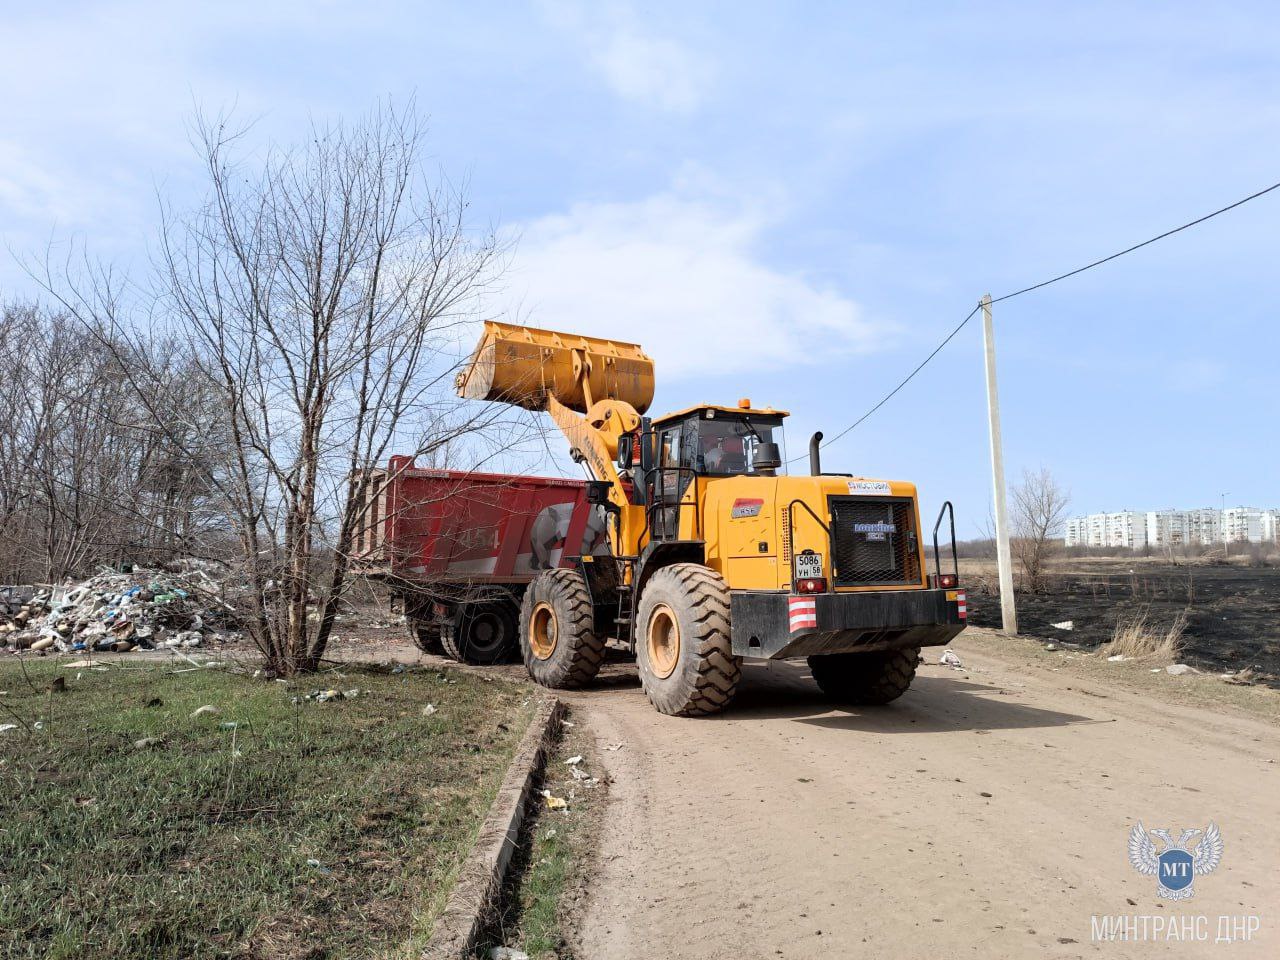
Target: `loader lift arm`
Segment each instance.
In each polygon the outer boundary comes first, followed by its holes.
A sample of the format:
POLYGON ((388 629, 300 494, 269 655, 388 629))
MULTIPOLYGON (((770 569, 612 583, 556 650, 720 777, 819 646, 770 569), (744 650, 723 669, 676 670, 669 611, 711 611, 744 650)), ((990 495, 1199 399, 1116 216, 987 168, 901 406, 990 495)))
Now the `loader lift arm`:
POLYGON ((456 376, 456 393, 465 398, 502 402, 549 414, 568 440, 574 455, 584 461, 595 479, 609 483, 609 497, 619 516, 618 528, 610 535, 615 556, 625 556, 635 550, 634 540, 643 524, 643 510, 632 505, 616 464, 621 436, 635 433, 654 395, 654 363, 637 344, 566 334, 486 320, 482 337, 467 366, 456 376))

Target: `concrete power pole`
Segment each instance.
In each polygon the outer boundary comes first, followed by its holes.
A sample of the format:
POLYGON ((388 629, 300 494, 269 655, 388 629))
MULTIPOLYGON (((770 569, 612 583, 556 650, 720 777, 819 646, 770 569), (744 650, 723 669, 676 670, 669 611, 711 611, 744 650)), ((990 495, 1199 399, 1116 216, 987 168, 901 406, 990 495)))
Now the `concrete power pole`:
POLYGON ((997 382, 995 349, 990 294, 985 294, 982 300, 986 377, 995 514, 996 540, 1003 633, 1016 636, 1018 632, 1011 563, 1011 556, 1008 521, 997 382))

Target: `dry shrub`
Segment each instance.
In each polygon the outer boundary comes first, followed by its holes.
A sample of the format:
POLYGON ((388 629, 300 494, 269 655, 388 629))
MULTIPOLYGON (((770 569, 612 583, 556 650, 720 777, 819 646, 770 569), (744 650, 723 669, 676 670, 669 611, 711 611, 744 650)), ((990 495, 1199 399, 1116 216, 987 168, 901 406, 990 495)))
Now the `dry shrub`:
POLYGON ((1143 609, 1137 613, 1119 620, 1114 630, 1112 640, 1098 650, 1098 655, 1104 657, 1119 655, 1132 659, 1163 663, 1174 663, 1182 654, 1187 617, 1185 611, 1180 613, 1166 629, 1150 623, 1147 609, 1143 609))

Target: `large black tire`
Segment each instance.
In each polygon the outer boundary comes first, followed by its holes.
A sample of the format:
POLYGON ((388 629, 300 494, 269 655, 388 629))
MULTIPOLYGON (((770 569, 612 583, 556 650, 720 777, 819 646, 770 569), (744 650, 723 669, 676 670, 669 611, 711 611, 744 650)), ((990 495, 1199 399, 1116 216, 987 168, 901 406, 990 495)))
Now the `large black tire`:
POLYGON ((457 661, 474 665, 489 665, 512 661, 519 646, 516 608, 513 600, 503 597, 495 597, 490 599, 473 601, 461 605, 454 624, 442 630, 441 641, 445 654, 457 661))
POLYGON ((665 715, 700 716, 721 712, 733 698, 741 671, 741 660, 733 655, 731 645, 729 589, 718 573, 698 563, 675 563, 656 572, 645 584, 637 611, 636 626, 637 659, 643 688, 654 707, 665 715))
POLYGON ((578 688, 586 685, 594 679, 604 658, 605 638, 596 635, 592 608, 585 581, 576 570, 559 568, 541 572, 526 590, 521 608, 520 623, 520 644, 523 660, 530 675, 540 685, 556 689, 578 688))
POLYGON ((915 675, 919 654, 919 647, 897 650, 847 653, 811 656, 807 661, 814 679, 829 698, 838 702, 860 705, 883 705, 895 700, 907 691, 915 675))
POLYGON ((445 651, 442 644, 441 630, 439 626, 429 626, 423 621, 412 619, 407 619, 407 626, 411 638, 418 647, 425 653, 437 655, 443 655, 445 651))

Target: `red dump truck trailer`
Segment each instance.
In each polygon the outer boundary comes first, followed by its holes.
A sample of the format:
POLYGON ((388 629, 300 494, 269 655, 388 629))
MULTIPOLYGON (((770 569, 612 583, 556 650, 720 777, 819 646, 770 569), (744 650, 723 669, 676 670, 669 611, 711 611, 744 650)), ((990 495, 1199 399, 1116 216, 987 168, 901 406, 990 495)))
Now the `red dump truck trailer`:
POLYGON ((423 649, 469 663, 488 664, 519 659, 518 612, 526 586, 541 570, 570 565, 579 554, 608 554, 604 513, 586 502, 584 481, 418 468, 410 457, 392 457, 387 467, 373 471, 361 529, 352 550, 357 571, 386 583, 392 592, 394 610, 403 611, 413 640, 423 649))

